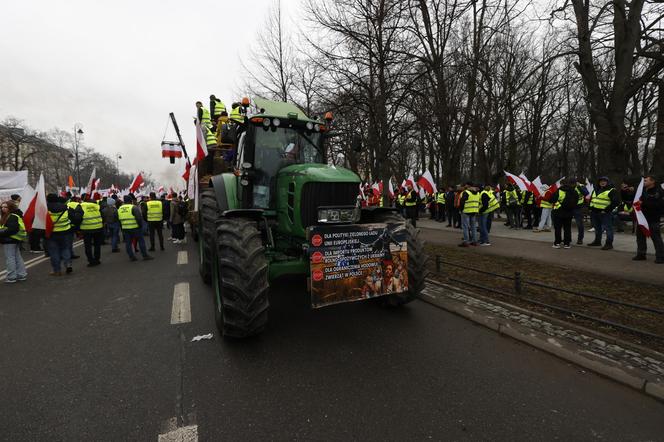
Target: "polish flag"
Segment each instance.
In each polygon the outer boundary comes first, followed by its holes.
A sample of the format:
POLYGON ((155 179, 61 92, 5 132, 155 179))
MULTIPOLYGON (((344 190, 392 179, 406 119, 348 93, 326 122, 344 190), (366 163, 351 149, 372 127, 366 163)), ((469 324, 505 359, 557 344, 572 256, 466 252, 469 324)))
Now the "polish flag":
POLYGON ((93 183, 93 187, 90 191, 100 189, 100 178, 97 178, 93 183))
POLYGON ((187 158, 187 160, 185 164, 185 168, 181 176, 185 181, 186 182, 188 183, 190 175, 191 164, 187 158))
POLYGON ((424 188, 427 193, 430 194, 437 192, 437 188, 434 180, 430 172, 428 170, 423 173, 418 181, 418 185, 422 188, 424 188))
MULTIPOLYGON (((540 197, 540 195, 539 188, 536 187, 534 183, 529 180, 523 172, 519 175, 519 177, 524 183, 527 187, 527 190, 532 193, 533 193, 535 197, 540 197)), ((539 179, 539 175, 538 177, 535 179, 539 179)))
POLYGON ((32 197, 23 217, 24 223, 27 231, 30 232, 34 228, 46 230, 46 236, 49 237, 53 229, 53 223, 48 211, 46 200, 45 187, 43 174, 40 174, 40 177, 32 197))
POLYGON ((379 194, 382 194, 383 188, 383 184, 381 181, 377 181, 372 185, 372 189, 376 190, 379 194))
POLYGON ((587 194, 586 199, 590 199, 594 190, 594 186, 593 184, 589 182, 588 178, 587 177, 585 181, 586 181, 585 185, 587 192, 588 190, 588 196, 587 194))
POLYGON ((528 187, 521 177, 520 179, 520 177, 505 171, 504 172, 508 181, 517 186, 522 191, 528 191, 528 187))
POLYGON ((88 195, 90 195, 94 189, 95 182, 96 178, 96 167, 94 167, 87 185, 85 191, 88 195))
POLYGON ((142 184, 144 184, 142 176, 143 175, 139 172, 138 174, 133 180, 129 188, 129 192, 132 193, 132 192, 136 192, 142 184))
POLYGON ((164 191, 164 187, 163 185, 159 187, 157 191, 157 193, 162 193, 164 191))
POLYGON ((193 161, 193 165, 195 165, 200 161, 206 158, 208 154, 207 144, 206 143, 205 138, 200 124, 197 120, 196 125, 196 155, 193 161))
POLYGON ((562 180, 566 179, 564 178, 566 177, 562 177, 552 185, 550 187, 543 196, 542 198, 548 201, 551 196, 560 188, 562 180))
POLYGON ((405 181, 407 185, 410 184, 414 190, 418 191, 419 194, 419 189, 417 183, 416 183, 412 173, 412 170, 409 176, 405 181))
POLYGON ((638 225, 642 232, 646 237, 650 237, 651 234, 648 223, 642 211, 641 206, 641 198, 643 191, 644 183, 644 179, 642 178, 636 191, 635 196, 633 202, 633 207, 636 218, 638 225))
POLYGON ((541 189, 543 185, 543 184, 539 175, 536 179, 532 181, 533 188, 535 191, 533 192, 536 196, 537 197, 541 198, 542 197, 541 193, 541 189))
POLYGON ((400 187, 405 190, 407 190, 407 181, 404 179, 401 184, 400 187))
POLYGON ((162 158, 181 158, 183 154, 181 146, 178 142, 162 142, 161 146, 162 152, 162 158))
POLYGON ((390 198, 394 198, 395 195, 394 192, 392 181, 391 177, 388 182, 388 193, 390 197, 390 198))

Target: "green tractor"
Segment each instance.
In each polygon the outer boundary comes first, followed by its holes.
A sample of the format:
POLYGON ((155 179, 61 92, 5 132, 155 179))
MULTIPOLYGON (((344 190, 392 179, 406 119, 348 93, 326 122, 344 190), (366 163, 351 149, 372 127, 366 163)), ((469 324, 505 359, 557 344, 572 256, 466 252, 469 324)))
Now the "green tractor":
MULTIPOLYGON (((424 287, 426 257, 417 231, 393 208, 360 208, 358 197, 360 178, 353 171, 328 165, 323 158, 323 144, 329 135, 327 122, 309 118, 293 104, 256 98, 251 104, 245 98, 242 108, 242 123, 237 123, 232 150, 234 154, 231 163, 213 157, 214 166, 206 174, 199 170, 199 204, 197 218, 200 274, 204 282, 213 286, 215 297, 215 319, 222 336, 240 338, 255 335, 263 331, 267 323, 269 306, 268 295, 270 285, 283 275, 312 275, 311 246, 312 229, 353 228, 363 224, 400 226, 407 254, 407 290, 395 293, 379 293, 381 302, 390 306, 400 306, 414 300, 424 287)), ((355 300, 368 298, 359 296, 355 300)))

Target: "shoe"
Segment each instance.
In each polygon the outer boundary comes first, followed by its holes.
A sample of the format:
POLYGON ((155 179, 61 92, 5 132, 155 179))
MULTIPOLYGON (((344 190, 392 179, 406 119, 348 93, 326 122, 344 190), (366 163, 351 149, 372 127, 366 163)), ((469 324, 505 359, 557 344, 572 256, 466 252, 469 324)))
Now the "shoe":
POLYGON ((577 240, 576 244, 578 245, 582 245, 583 244, 583 240, 577 240))
POLYGON ((177 239, 173 239, 175 240, 172 240, 173 244, 179 244, 180 242, 181 241, 177 239))
POLYGON ((88 267, 93 267, 97 266, 101 264, 99 261, 95 261, 95 262, 88 263, 87 266, 88 267))
POLYGON ((559 249, 561 248, 560 244, 553 244, 552 248, 559 249))
POLYGON ((130 257, 130 261, 135 262, 133 261, 137 261, 137 258, 135 256, 131 256, 133 257, 130 257))
POLYGON ((147 255, 143 257, 144 262, 145 261, 149 260, 153 260, 155 258, 149 255, 147 255))
POLYGON ((571 249, 571 245, 570 244, 566 244, 562 247, 565 249, 571 249))
POLYGON ((632 258, 633 261, 644 261, 646 260, 646 256, 644 255, 637 255, 632 258))
POLYGON ((71 267, 67 267, 66 269, 66 273, 69 274, 71 274, 73 272, 73 268, 71 267))
POLYGON ((45 251, 41 250, 30 250, 30 253, 37 254, 43 253, 45 251))
POLYGON ((150 251, 155 251, 155 248, 153 247, 151 247, 147 250, 150 251))
POLYGON ((81 257, 78 255, 73 255, 72 254, 71 259, 77 259, 81 257))
POLYGON ((477 242, 473 242, 469 245, 474 246, 478 246, 478 243, 477 242))
POLYGON ((14 279, 12 280, 7 279, 6 281, 5 279, 5 283, 8 284, 16 283, 18 281, 14 279))
POLYGON ((600 249, 603 250, 609 250, 613 249, 613 248, 612 244, 606 244, 600 249))
POLYGON ((491 243, 487 242, 483 243, 481 243, 480 246, 491 246, 491 243))
POLYGON ((545 232, 551 232, 551 229, 550 228, 546 228, 541 231, 545 232))
POLYGON ((594 241, 588 244, 587 245, 587 246, 594 247, 601 246, 601 243, 598 243, 594 241))
POLYGON ((48 275, 53 276, 62 276, 62 272, 56 272, 52 271, 48 273, 50 274, 48 275))
POLYGON ((469 244, 464 242, 462 243, 461 243, 457 246, 462 247, 469 247, 469 244))
POLYGON ((595 232, 595 229, 593 228, 591 228, 587 231, 591 232, 595 232))
POLYGON ((19 277, 18 276, 17 281, 22 281, 20 282, 27 281, 27 276, 23 276, 25 277, 19 277))
POLYGON ((541 233, 541 230, 538 228, 534 228, 532 229, 533 233, 541 233))

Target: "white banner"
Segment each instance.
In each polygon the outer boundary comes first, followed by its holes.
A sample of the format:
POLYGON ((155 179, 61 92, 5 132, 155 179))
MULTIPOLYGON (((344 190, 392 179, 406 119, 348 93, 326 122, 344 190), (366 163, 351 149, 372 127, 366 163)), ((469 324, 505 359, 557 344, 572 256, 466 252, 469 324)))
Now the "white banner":
POLYGON ((4 190, 7 189, 23 189, 28 183, 28 173, 27 169, 22 171, 0 171, 0 189, 4 190))

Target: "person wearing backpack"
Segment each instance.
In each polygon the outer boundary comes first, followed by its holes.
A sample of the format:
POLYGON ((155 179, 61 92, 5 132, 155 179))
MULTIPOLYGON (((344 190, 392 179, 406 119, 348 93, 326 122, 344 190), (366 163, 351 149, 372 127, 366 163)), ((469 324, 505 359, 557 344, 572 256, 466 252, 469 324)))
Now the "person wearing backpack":
POLYGON ((554 228, 554 241, 553 248, 560 249, 562 242, 564 249, 570 249, 572 239, 571 228, 571 224, 574 213, 578 203, 578 196, 575 190, 575 179, 566 179, 563 184, 551 197, 549 201, 553 206, 552 213, 552 217, 554 228))

